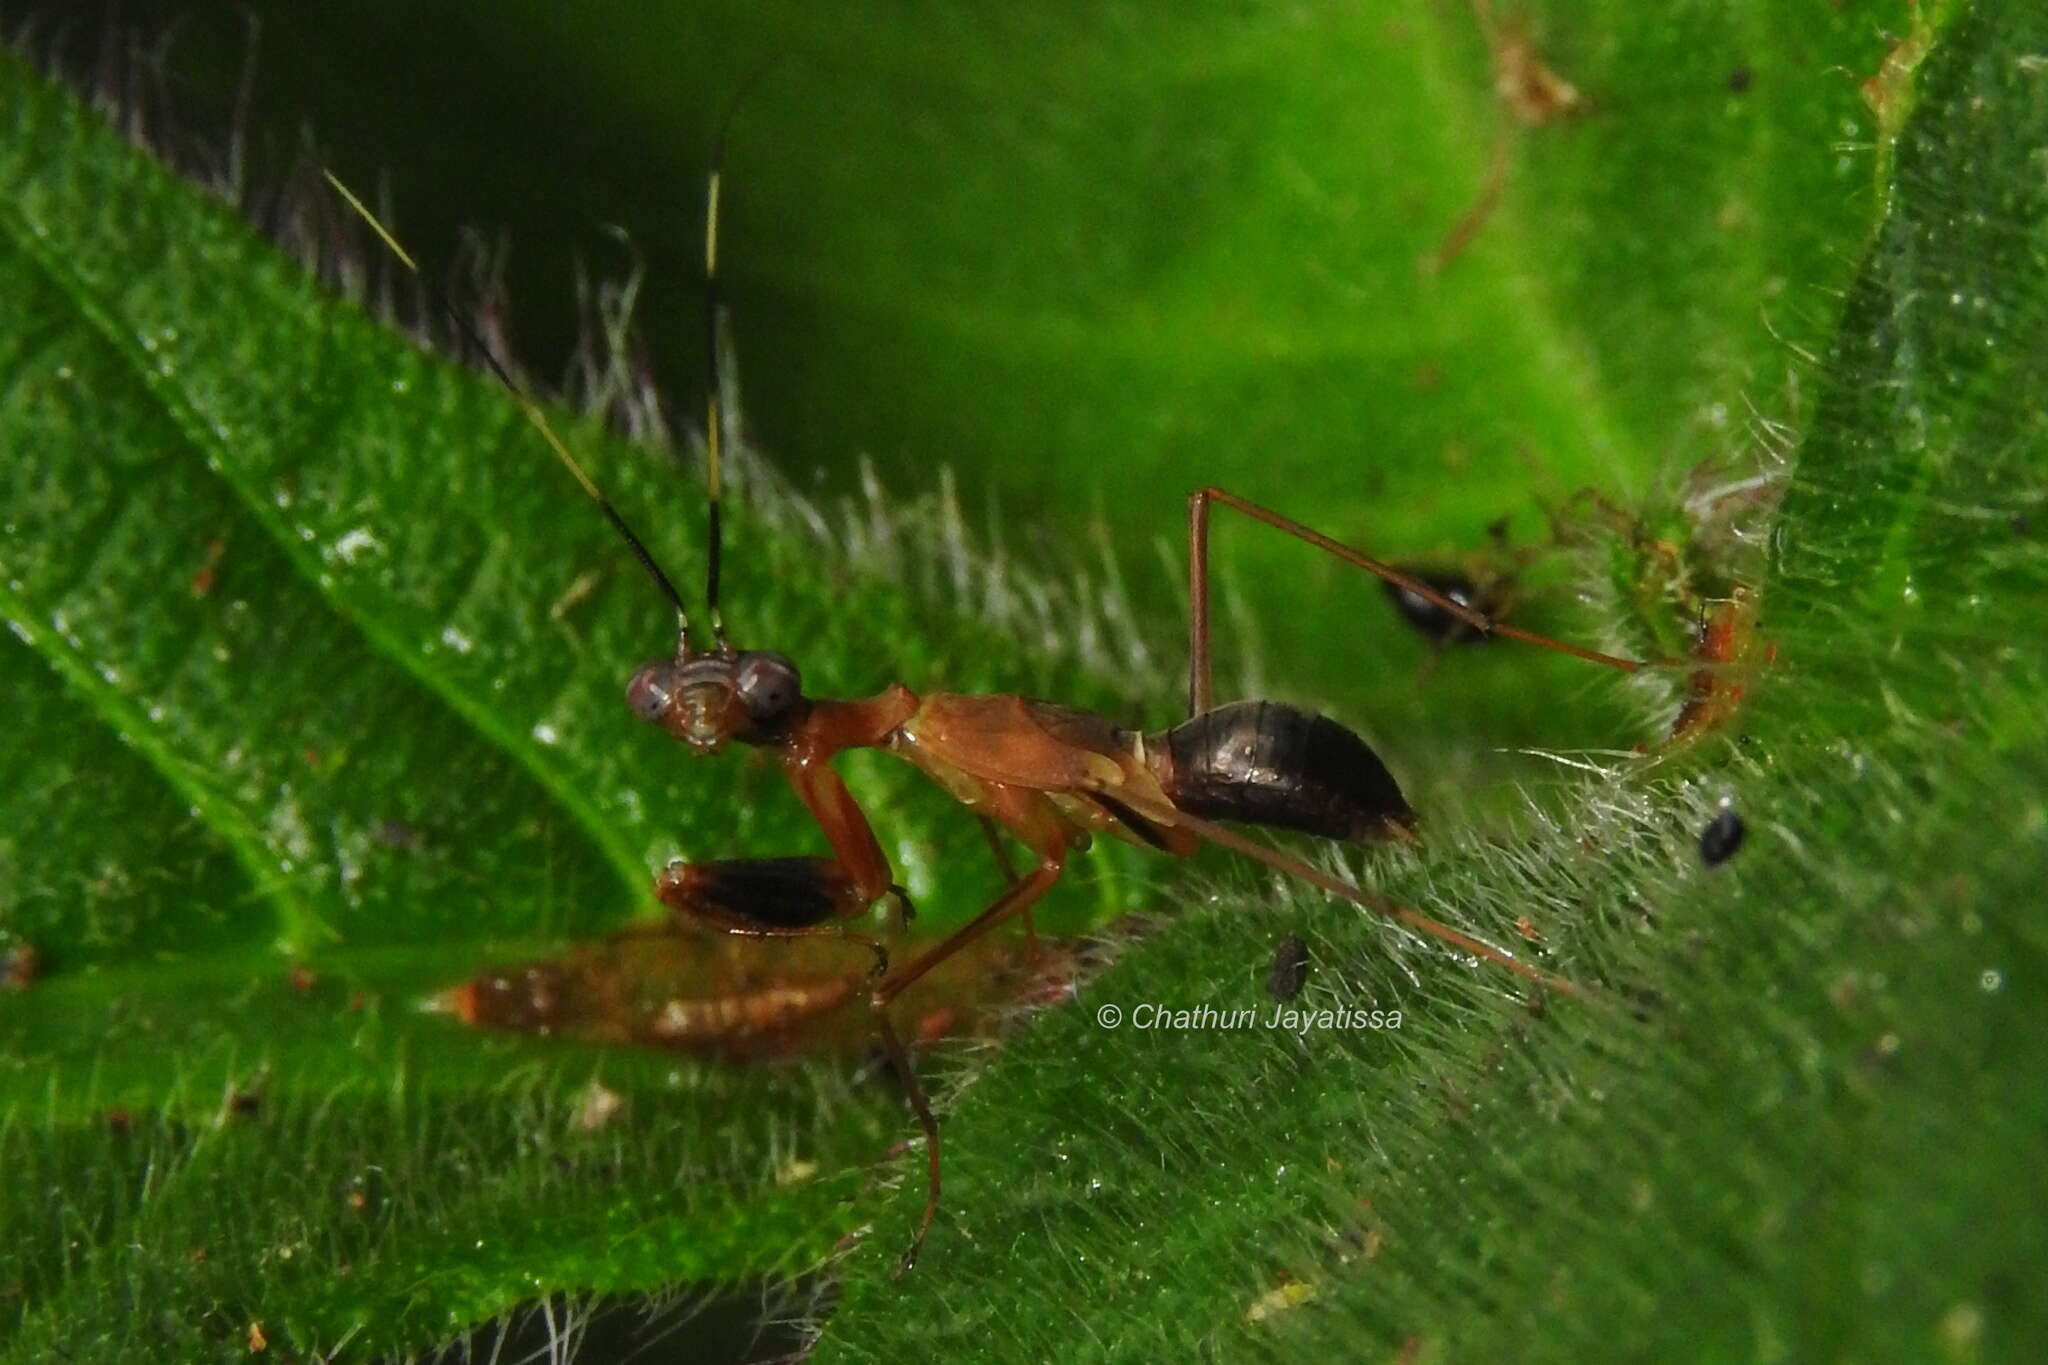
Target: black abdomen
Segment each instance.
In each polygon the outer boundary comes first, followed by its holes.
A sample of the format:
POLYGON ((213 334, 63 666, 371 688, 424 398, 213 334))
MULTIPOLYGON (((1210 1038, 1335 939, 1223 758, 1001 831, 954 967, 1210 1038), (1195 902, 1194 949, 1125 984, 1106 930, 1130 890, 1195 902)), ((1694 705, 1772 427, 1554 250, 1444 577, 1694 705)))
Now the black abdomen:
POLYGON ((1278 703, 1245 700, 1220 707, 1147 739, 1148 746, 1163 751, 1171 765, 1160 773, 1167 796, 1179 807, 1196 816, 1282 828, 1334 839, 1370 838, 1394 832, 1388 826, 1406 827, 1414 817, 1389 771, 1362 739, 1333 720, 1278 703))

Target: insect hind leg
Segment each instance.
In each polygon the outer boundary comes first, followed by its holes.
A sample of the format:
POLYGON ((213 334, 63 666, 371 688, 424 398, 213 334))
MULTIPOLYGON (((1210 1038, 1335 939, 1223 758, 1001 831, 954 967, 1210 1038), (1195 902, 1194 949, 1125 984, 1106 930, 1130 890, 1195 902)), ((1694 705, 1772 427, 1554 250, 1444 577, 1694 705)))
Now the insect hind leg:
POLYGON ((1220 503, 1374 574, 1459 621, 1480 634, 1512 638, 1631 674, 1645 666, 1645 661, 1625 659, 1522 630, 1460 603, 1413 575, 1251 501, 1212 485, 1193 492, 1189 498, 1190 658, 1189 700, 1191 717, 1206 712, 1211 707, 1210 628, 1208 577, 1208 536, 1211 504, 1220 503))

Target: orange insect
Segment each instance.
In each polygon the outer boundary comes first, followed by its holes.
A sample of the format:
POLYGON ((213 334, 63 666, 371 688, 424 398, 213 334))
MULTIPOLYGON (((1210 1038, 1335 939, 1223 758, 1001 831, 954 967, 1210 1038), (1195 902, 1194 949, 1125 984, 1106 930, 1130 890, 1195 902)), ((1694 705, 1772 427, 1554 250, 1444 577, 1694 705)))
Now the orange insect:
MULTIPOLYGON (((1560 993, 1577 994, 1574 985, 1503 950, 1221 825, 1222 820, 1341 840, 1410 839, 1415 818, 1388 769, 1361 738, 1334 720, 1276 702, 1240 701, 1212 707, 1209 658, 1208 530, 1211 507, 1220 503, 1377 575, 1401 594, 1478 634, 1516 638, 1628 673, 1645 664, 1549 639, 1494 620, 1415 576, 1219 488, 1198 489, 1189 500, 1191 626, 1190 717, 1150 735, 1080 708, 1008 694, 918 693, 899 683, 863 700, 807 695, 797 665, 783 653, 734 647, 720 612, 722 383, 716 265, 722 130, 708 178, 705 260, 708 298, 706 615, 709 639, 695 633, 675 585, 463 316, 439 300, 678 612, 674 650, 634 672, 625 692, 634 712, 702 755, 735 743, 768 750, 825 835, 832 855, 673 862, 655 880, 656 895, 680 916, 743 937, 795 939, 829 936, 865 944, 878 963, 863 1002, 927 1138, 928 1195, 915 1239, 902 1260, 909 1267, 936 1217, 941 1193, 941 1133, 889 1010, 897 998, 1003 923, 1024 917, 1061 877, 1069 857, 1103 834, 1180 858, 1214 842, 1560 993), (840 753, 876 748, 912 763, 981 819, 1004 863, 998 830, 1024 845, 1032 861, 986 909, 952 934, 892 967, 881 941, 848 928, 890 897, 910 908, 867 818, 832 765, 840 753)), ((814 983, 733 1004, 756 1022, 783 1028, 799 1013, 836 1007, 845 995, 814 983)), ((409 269, 414 262, 352 193, 328 177, 409 269)))
POLYGON ((1710 613, 1703 611, 1695 651, 1697 666, 1688 680, 1688 692, 1669 738, 1676 742, 1719 728, 1739 709, 1757 666, 1775 661, 1776 645, 1758 638, 1755 628, 1758 605, 1756 594, 1750 589, 1739 589, 1710 613))

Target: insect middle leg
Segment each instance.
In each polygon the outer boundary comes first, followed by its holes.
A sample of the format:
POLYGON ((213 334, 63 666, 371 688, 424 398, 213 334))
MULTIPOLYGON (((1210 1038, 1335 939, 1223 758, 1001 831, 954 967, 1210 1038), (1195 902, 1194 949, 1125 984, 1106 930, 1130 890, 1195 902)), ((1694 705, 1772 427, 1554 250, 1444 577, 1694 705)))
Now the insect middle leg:
POLYGON ((1018 837, 1037 855, 1037 864, 1015 880, 978 916, 912 961, 896 969, 872 988, 869 1001, 876 1027, 927 1140, 928 1189, 927 1200, 918 1229, 900 1264, 903 1270, 910 1269, 936 1217, 941 1193, 941 1150, 938 1124, 911 1064, 909 1053, 888 1014, 890 1004, 935 968, 1008 920, 1025 915, 1056 883, 1077 836, 1038 793, 992 786, 996 821, 1018 837))
POLYGON ((1189 694, 1190 716, 1204 714, 1211 706, 1208 546, 1210 505, 1218 502, 1372 573, 1438 608, 1481 634, 1512 638, 1629 673, 1645 666, 1643 661, 1620 658, 1517 628, 1460 604, 1417 577, 1226 490, 1211 486, 1192 492, 1189 501, 1190 635, 1191 648, 1189 694))
MULTIPOLYGON (((977 817, 992 855, 1002 875, 1006 886, 1016 884, 1021 879, 1002 842, 1000 826, 990 816, 982 815, 977 817)), ((1026 951, 1034 959, 1039 955, 1039 946, 1034 922, 1028 909, 1021 914, 1026 943, 1026 951)))

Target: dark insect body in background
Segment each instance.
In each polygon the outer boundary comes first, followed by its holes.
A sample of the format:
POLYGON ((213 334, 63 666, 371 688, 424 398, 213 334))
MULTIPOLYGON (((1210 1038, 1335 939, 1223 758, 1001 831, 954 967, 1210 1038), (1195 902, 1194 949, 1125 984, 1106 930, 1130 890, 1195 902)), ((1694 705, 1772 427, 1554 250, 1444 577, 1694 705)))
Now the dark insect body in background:
MULTIPOLYGON (((1491 637, 1410 588, 1390 580, 1383 580, 1381 586, 1404 620, 1414 629, 1435 643, 1448 645, 1485 642, 1491 637)), ((1481 615, 1494 615, 1495 609, 1472 578, 1462 572, 1425 569, 1403 565, 1402 572, 1423 583, 1442 596, 1481 615)))

